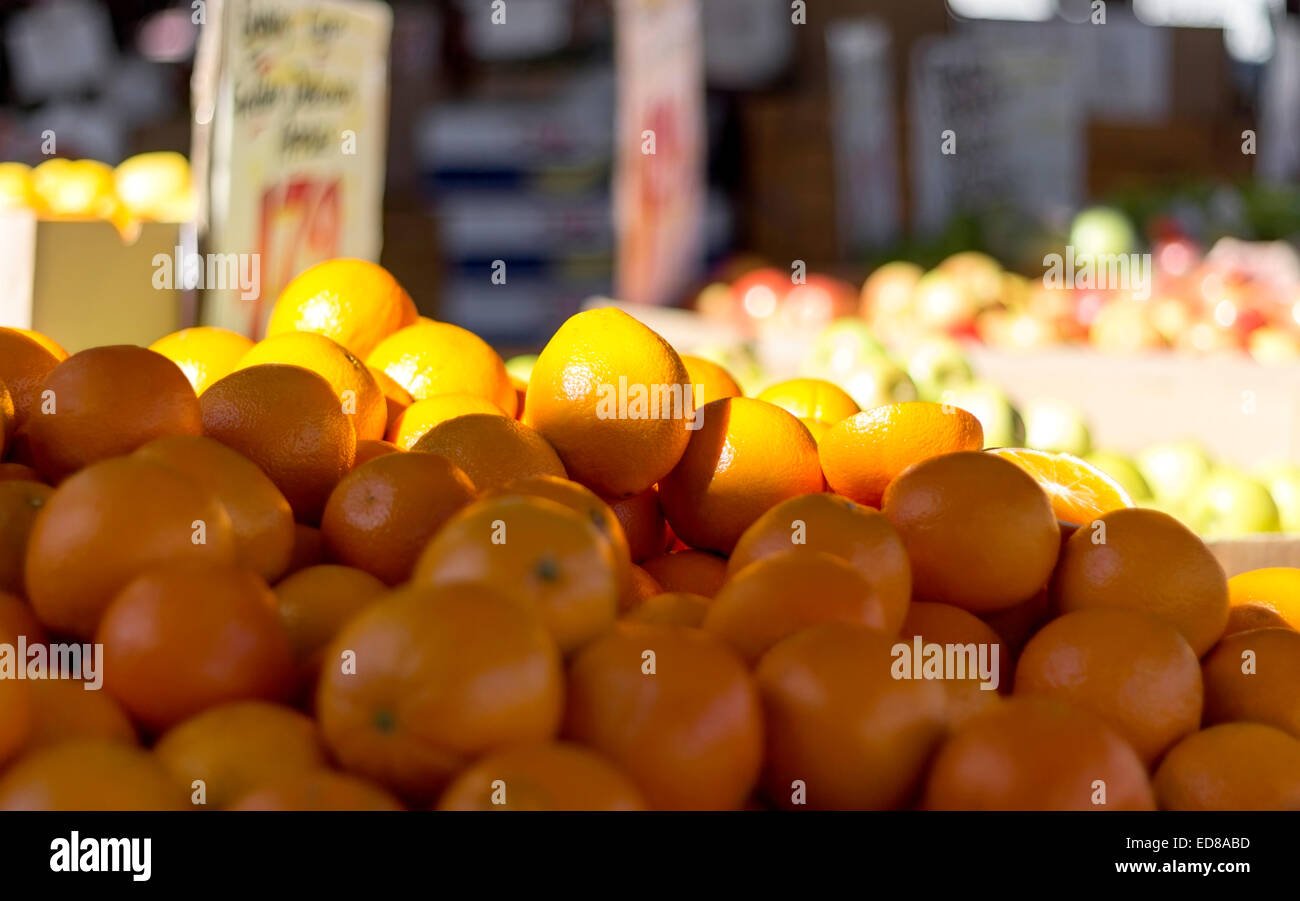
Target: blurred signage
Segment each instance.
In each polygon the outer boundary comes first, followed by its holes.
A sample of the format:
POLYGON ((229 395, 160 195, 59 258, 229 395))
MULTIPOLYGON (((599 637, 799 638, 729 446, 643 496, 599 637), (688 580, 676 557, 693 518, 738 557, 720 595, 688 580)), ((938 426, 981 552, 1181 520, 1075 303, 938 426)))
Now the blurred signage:
POLYGON ((616 0, 618 103, 613 197, 617 238, 616 291, 621 300, 640 303, 668 303, 678 299, 701 274, 705 257, 703 225, 706 189, 702 28, 698 0, 616 0))
POLYGON ((208 288, 204 298, 202 321, 258 337, 275 299, 288 280, 319 261, 340 256, 377 260, 380 253, 387 122, 388 56, 393 17, 389 5, 365 0, 220 0, 210 3, 194 75, 194 163, 204 197, 205 252, 216 255, 256 255, 261 288, 251 301, 239 291, 208 288))

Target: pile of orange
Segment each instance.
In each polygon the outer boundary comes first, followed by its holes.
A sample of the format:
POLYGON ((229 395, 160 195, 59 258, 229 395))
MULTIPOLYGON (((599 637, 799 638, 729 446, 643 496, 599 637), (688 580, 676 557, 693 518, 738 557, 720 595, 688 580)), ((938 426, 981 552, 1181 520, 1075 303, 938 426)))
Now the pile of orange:
POLYGON ((0 644, 86 643, 103 648, 90 670, 50 680, 0 678, 0 809, 1131 809, 1300 809, 1300 570, 1261 570, 1228 580, 1206 544, 1163 512, 1134 508, 1121 488, 1080 460, 1015 449, 986 452, 978 419, 953 406, 910 402, 863 410, 832 383, 802 378, 748 398, 721 366, 679 354, 647 326, 612 308, 574 315, 542 351, 521 397, 494 349, 459 327, 419 317, 407 293, 379 266, 339 259, 304 273, 283 294, 260 343, 214 328, 189 329, 146 347, 100 347, 69 355, 42 335, 0 328, 0 644))

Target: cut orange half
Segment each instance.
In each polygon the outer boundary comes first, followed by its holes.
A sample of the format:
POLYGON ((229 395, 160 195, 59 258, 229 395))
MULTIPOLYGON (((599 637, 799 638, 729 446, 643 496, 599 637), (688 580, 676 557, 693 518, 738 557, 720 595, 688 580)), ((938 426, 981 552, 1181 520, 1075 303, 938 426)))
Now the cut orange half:
POLYGON ((1115 480, 1083 460, 1070 454, 1045 452, 1026 448, 996 448, 987 451, 1017 464, 1036 480, 1048 495, 1058 519, 1077 526, 1084 526, 1112 510, 1135 506, 1131 497, 1115 480))

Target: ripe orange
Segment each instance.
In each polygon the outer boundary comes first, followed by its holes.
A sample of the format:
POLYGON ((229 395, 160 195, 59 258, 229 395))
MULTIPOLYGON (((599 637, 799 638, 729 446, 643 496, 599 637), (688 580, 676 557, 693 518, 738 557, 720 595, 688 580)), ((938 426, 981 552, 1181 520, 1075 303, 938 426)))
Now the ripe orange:
POLYGON ((1124 608, 1093 608, 1067 614, 1048 623, 1023 648, 1015 673, 1015 694, 1045 694, 1097 715, 1128 741, 1149 767, 1171 746, 1200 727, 1203 696, 1200 664, 1195 654, 1176 628, 1154 617, 1124 608))
POLYGON ((666 525, 659 502, 657 489, 652 486, 644 491, 621 499, 606 499, 623 528, 628 540, 632 561, 638 563, 663 552, 667 547, 666 525))
POLYGON ((431 454, 412 452, 386 455, 356 468, 340 482, 329 497, 321 522, 321 532, 334 559, 370 573, 391 586, 408 580, 425 545, 455 513, 472 501, 475 495, 473 484, 460 469, 442 457, 431 454))
POLYGON ((0 591, 22 596, 25 592, 24 570, 26 550, 37 515, 43 510, 54 490, 48 486, 37 482, 23 481, 2 481, 0 485, 0 591))
POLYGON ((9 443, 17 428, 15 424, 15 411, 12 397, 4 383, 0 380, 0 459, 3 459, 9 443))
POLYGON ((951 604, 978 614, 1009 608, 1026 600, 1048 583, 1061 546, 1057 521, 1047 496, 1023 470, 1003 459, 980 452, 959 452, 931 458, 907 470, 887 487, 882 510, 901 537, 911 563, 914 597, 918 600, 951 604))
POLYGON ((179 788, 190 795, 191 803, 201 809, 223 809, 255 787, 293 777, 300 772, 325 765, 325 754, 312 719, 289 708, 259 701, 239 701, 212 707, 177 724, 159 739, 153 750, 179 788))
POLYGON ((605 755, 634 781, 654 809, 736 809, 742 806, 755 784, 762 759, 763 723, 756 686, 740 660, 724 645, 700 630, 623 622, 581 650, 569 668, 564 735, 605 755))
POLYGON ((779 642, 764 655, 755 673, 765 713, 766 752, 763 779, 764 794, 778 806, 789 809, 892 809, 906 805, 918 788, 927 762, 944 735, 946 698, 942 687, 933 681, 896 679, 891 675, 893 638, 862 626, 843 622, 828 622, 799 631, 779 642))
POLYGON ((728 565, 726 559, 705 551, 693 550, 684 550, 662 554, 644 561, 641 565, 667 592, 688 592, 711 598, 717 594, 726 580, 728 565))
POLYGON ((1154 774, 1153 784, 1160 808, 1164 810, 1218 810, 1223 811, 1300 810, 1300 741, 1283 731, 1258 723, 1229 723, 1212 727, 1190 735, 1170 750, 1154 774))
POLYGON ((947 692, 949 725, 957 726, 999 701, 1002 695, 1010 693, 1012 686, 1013 658, 1009 648, 992 628, 969 612, 950 605, 916 601, 907 607, 907 616, 899 631, 899 640, 912 646, 912 661, 916 656, 914 638, 918 636, 923 640, 921 654, 924 661, 924 645, 931 644, 945 646, 945 658, 951 646, 960 648, 961 658, 957 663, 965 668, 966 678, 958 678, 956 672, 946 672, 941 684, 947 692), (983 649, 989 666, 987 674, 980 672, 980 653, 983 649), (996 662, 991 655, 997 653, 996 662))
POLYGON ((229 566, 175 560, 146 570, 119 591, 105 612, 94 639, 103 645, 104 688, 144 727, 156 732, 219 703, 244 699, 277 699, 287 696, 293 677, 292 650, 275 611, 275 599, 263 580, 252 573, 229 566))
POLYGON ((1229 613, 1227 579, 1217 559, 1198 537, 1173 517, 1153 509, 1121 509, 1104 515, 1087 528, 1081 528, 1066 542, 1051 587, 1051 599, 1058 610, 1065 612, 1092 607, 1127 607, 1155 615, 1177 626, 1198 656, 1203 656, 1222 635, 1229 613))
POLYGON ((18 760, 0 775, 0 810, 93 811, 182 810, 186 805, 185 794, 174 784, 157 758, 144 750, 116 741, 99 739, 70 741, 38 749, 18 760))
POLYGON ((32 699, 28 689, 29 683, 12 679, 0 679, 0 773, 3 773, 5 766, 22 751, 31 736, 33 725, 32 699))
POLYGON ((860 407, 847 392, 830 382, 814 378, 796 378, 769 386, 758 395, 758 399, 774 404, 802 420, 809 419, 832 426, 847 418, 860 412, 860 407))
POLYGON ((19 328, 7 329, 18 333, 29 338, 51 353, 59 363, 71 356, 66 349, 49 337, 37 331, 19 328))
POLYGON ((1085 461, 1066 453, 1051 453, 1024 448, 999 448, 987 451, 1009 460, 1028 472, 1048 495, 1059 520, 1076 525, 1087 525, 1109 511, 1135 506, 1132 499, 1120 484, 1085 461))
POLYGON ((484 493, 503 486, 517 479, 535 475, 567 476, 565 469, 554 449, 534 430, 513 419, 497 415, 471 414, 446 421, 425 434, 410 450, 428 452, 444 457, 464 471, 479 492, 484 493))
POLYGON ((994 629, 1005 643, 1010 654, 1018 655, 1026 642, 1054 615, 1049 600, 1046 587, 1027 601, 1006 609, 980 615, 980 619, 994 629))
POLYGON ((229 515, 233 527, 238 564, 256 573, 269 582, 275 582, 288 568, 294 540, 294 522, 291 508, 281 492, 266 474, 247 458, 211 438, 187 435, 164 438, 151 442, 136 451, 135 456, 162 464, 181 473, 216 496, 229 515))
POLYGON ((1154 810, 1154 797, 1144 766, 1134 750, 1106 724, 1093 715, 1046 697, 1016 697, 994 706, 963 724, 938 752, 929 770, 924 805, 932 810, 1154 810))
POLYGON ((28 751, 69 741, 99 739, 133 745, 138 743, 136 732, 125 712, 106 692, 87 687, 87 683, 77 679, 60 678, 30 681, 26 683, 32 704, 32 731, 26 747, 28 751))
POLYGON ((497 405, 508 416, 513 417, 516 411, 517 397, 501 357, 485 342, 473 333, 452 324, 423 319, 383 339, 365 359, 368 365, 384 372, 409 392, 417 402, 440 394, 465 393, 485 398, 497 405))
POLYGON ((331 491, 353 467, 357 435, 329 384, 321 376, 297 366, 265 365, 238 371, 212 385, 201 399, 204 433, 243 454, 263 469, 288 500, 298 520, 317 523, 331 491))
POLYGON ((832 424, 804 417, 799 419, 809 431, 820 450, 820 446, 824 438, 831 430, 834 426, 832 424))
POLYGON ((647 598, 625 615, 625 619, 640 622, 668 626, 702 627, 712 599, 698 594, 678 591, 660 593, 647 598))
POLYGON ((234 371, 240 360, 253 346, 254 342, 245 336, 228 329, 204 326, 184 329, 162 338, 150 345, 149 349, 167 358, 177 365, 189 381, 196 394, 202 394, 210 385, 234 371))
POLYGON ((385 435, 389 434, 405 409, 413 403, 413 399, 408 391, 384 372, 371 366, 366 367, 384 394, 386 403, 386 426, 385 435))
POLYGON ((822 551, 841 558, 852 565, 870 582, 887 610, 903 610, 910 598, 912 585, 909 561, 903 543, 886 517, 877 511, 831 493, 815 493, 790 499, 774 506, 755 521, 740 538, 727 564, 728 573, 734 575, 757 560, 794 548, 822 551))
POLYGON ((610 627, 616 616, 620 589, 618 568, 612 545, 588 519, 560 504, 541 497, 501 497, 485 500, 463 510, 443 527, 422 552, 412 576, 413 583, 431 585, 471 582, 486 585, 522 602, 539 615, 563 654, 576 649, 610 627))
POLYGON ((743 396, 743 392, 730 374, 725 368, 711 361, 695 356, 681 355, 680 359, 687 372, 689 381, 693 388, 694 405, 697 409, 712 401, 724 398, 743 396))
POLYGON ((407 407, 387 433, 388 440, 402 450, 410 450, 417 441, 439 424, 463 415, 480 414, 503 416, 507 415, 494 403, 480 396, 461 393, 437 395, 414 403, 407 407))
POLYGON ((703 628, 727 643, 748 663, 754 664, 768 648, 785 637, 809 625, 830 621, 859 623, 893 637, 905 617, 906 607, 886 610, 869 581, 843 560, 818 551, 792 550, 769 556, 739 572, 723 586, 710 606, 703 628))
POLYGON ((40 620, 51 629, 89 639, 114 595, 143 570, 165 561, 205 561, 214 564, 234 564, 238 551, 229 515, 214 494, 173 469, 145 459, 126 457, 96 463, 66 481, 47 501, 30 534, 25 561, 27 596, 40 620))
POLYGON ((289 565, 285 575, 291 575, 309 567, 327 563, 328 553, 322 536, 318 528, 295 522, 294 543, 289 565))
POLYGON ((489 755, 461 772, 439 800, 438 810, 482 811, 503 810, 558 811, 633 811, 646 809, 644 798, 632 782, 610 763, 590 750, 569 743, 553 742, 513 748, 489 755))
POLYGON ((638 494, 665 477, 678 462, 692 434, 687 417, 696 414, 687 370, 674 350, 657 334, 621 310, 606 308, 581 312, 568 319, 556 332, 537 359, 530 376, 523 420, 554 446, 571 477, 605 497, 618 498, 638 494))
POLYGON ((560 654, 538 618, 517 602, 479 584, 431 588, 410 586, 398 590, 353 618, 326 651, 316 701, 318 720, 327 746, 341 765, 421 804, 430 804, 446 783, 472 759, 502 747, 553 738, 564 706, 560 654))
POLYGON ((14 462, 0 464, 0 482, 11 481, 27 481, 43 483, 43 479, 35 469, 27 465, 14 462))
POLYGON ((271 783, 254 788, 226 806, 226 810, 265 811, 395 811, 403 809, 401 803, 389 793, 373 783, 348 774, 318 768, 280 778, 271 783))
POLYGON ((983 431, 979 419, 959 408, 930 402, 907 402, 881 406, 843 419, 826 434, 819 446, 821 465, 830 489, 859 503, 880 508, 887 487, 910 466, 938 456, 963 451, 977 451, 983 447, 983 431))
POLYGON ((387 591, 387 586, 374 576, 360 569, 332 564, 320 564, 303 568, 281 581, 274 589, 279 614, 291 646, 305 676, 313 679, 318 670, 323 649, 355 615, 381 598, 387 591))
POLYGON ((1300 568, 1271 567, 1241 573, 1228 579, 1229 603, 1230 607, 1228 624, 1225 630, 1226 635, 1257 628, 1282 627, 1300 631, 1300 568))
POLYGON ((0 327, 0 382, 4 383, 12 397, 15 410, 13 428, 17 429, 26 422, 31 412, 40 407, 40 386, 50 372, 64 359, 19 329, 0 327))
POLYGON ((1205 696, 1204 720, 1207 725, 1235 721, 1252 721, 1274 726, 1300 738, 1300 655, 1300 633, 1287 628, 1265 628, 1233 634, 1221 640, 1205 658, 1203 665, 1205 696))
POLYGON ((19 636, 26 636, 28 644, 44 643, 46 639, 45 632, 34 612, 19 596, 0 591, 0 643, 16 644, 19 636))
POLYGON ((418 315, 412 299, 391 274, 381 266, 363 260, 343 258, 331 260, 315 265, 293 279, 283 290, 274 307, 267 325, 267 335, 272 336, 292 332, 315 332, 326 336, 348 348, 355 355, 364 358, 388 335, 416 322, 418 315))
POLYGON ((385 440, 358 440, 353 468, 355 469, 375 458, 392 454, 400 453, 399 448, 385 440))
POLYGON ((663 593, 663 588, 651 575, 638 565, 631 566, 631 581, 629 587, 619 598, 619 613, 624 614, 637 609, 650 598, 663 593))
POLYGON ((358 440, 384 439, 387 422, 387 403, 383 392, 365 364, 343 346, 322 335, 306 332, 291 332, 267 338, 254 346, 239 360, 236 371, 263 365, 281 364, 299 366, 316 373, 327 381, 354 427, 358 440))
POLYGON ((78 352, 54 368, 40 385, 41 402, 32 408, 26 433, 36 468, 51 482, 58 482, 91 463, 130 452, 156 438, 174 435, 197 435, 203 431, 199 403, 190 384, 175 364, 155 352, 132 346, 106 346, 78 352))
POLYGON ((689 443, 678 464, 659 484, 660 501, 667 519, 677 536, 691 547, 729 554, 745 530, 767 510, 784 500, 825 488, 817 455, 817 448, 806 428, 792 415, 765 401, 742 398, 717 400, 696 412, 704 425, 690 435, 689 443))

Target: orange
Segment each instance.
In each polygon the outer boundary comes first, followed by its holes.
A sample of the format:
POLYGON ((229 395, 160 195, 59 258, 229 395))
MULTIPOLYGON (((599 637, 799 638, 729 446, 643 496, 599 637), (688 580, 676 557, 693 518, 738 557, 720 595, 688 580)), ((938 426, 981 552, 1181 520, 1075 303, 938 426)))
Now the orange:
POLYGON ((0 592, 0 643, 16 644, 19 636, 26 636, 28 644, 44 643, 46 638, 44 629, 29 606, 18 595, 0 592))
POLYGON ((830 489, 859 503, 880 508, 886 487, 908 468, 925 460, 955 452, 980 450, 983 446, 983 431, 979 420, 967 411, 943 404, 924 402, 907 402, 881 406, 847 417, 834 426, 822 439, 819 446, 821 465, 830 489))
POLYGON ((1100 717, 1126 739, 1150 767, 1169 747, 1200 727, 1203 697, 1200 662, 1181 634, 1172 626, 1149 615, 1121 608, 1092 608, 1069 613, 1048 623, 1025 645, 1015 671, 1015 694, 1047 694, 1100 717))
POLYGON ((211 384, 233 372, 242 357, 254 346, 254 342, 243 335, 227 329, 207 326, 183 329, 150 344, 149 349, 167 358, 177 365, 189 381, 196 394, 202 394, 211 384))
POLYGON ((667 475, 679 461, 691 435, 691 419, 697 415, 686 367, 664 339, 628 314, 610 307, 577 313, 559 328, 539 356, 531 372, 523 419, 555 447, 571 477, 605 497, 620 498, 640 493, 667 475))
POLYGON ((356 454, 354 460, 354 470, 364 464, 375 458, 401 452, 396 446, 385 440, 358 440, 356 448, 356 454))
POLYGON ((386 425, 385 434, 390 433, 403 411, 413 403, 413 399, 409 393, 393 379, 385 373, 371 366, 366 367, 385 396, 386 408, 386 425))
POLYGON ((47 336, 37 331, 18 328, 8 329, 0 328, 0 331, 12 331, 17 332, 29 338, 47 350, 55 357, 56 361, 61 362, 70 356, 66 349, 47 336))
POLYGON ((254 346, 240 359, 235 371, 263 365, 280 364, 300 366, 318 374, 328 382, 353 425, 359 440, 384 439, 387 423, 387 403, 383 392, 363 362, 343 346, 322 335, 305 332, 292 332, 267 338, 254 346))
POLYGON ((26 681, 5 678, 0 680, 0 773, 4 772, 4 767, 21 752, 28 742, 33 730, 33 701, 26 681))
POLYGON ((267 325, 267 336, 296 332, 312 332, 322 334, 347 348, 355 355, 364 358, 387 336, 416 322, 418 315, 412 299, 392 275, 380 265, 357 259, 340 258, 320 263, 301 273, 286 286, 276 302, 267 325))
POLYGON ((951 726, 956 726, 998 702, 1002 694, 1011 693, 1013 662, 1010 650, 993 629, 969 612, 950 605, 925 602, 916 602, 909 605, 906 618, 899 631, 899 641, 911 646, 911 661, 916 660, 917 650, 914 640, 918 635, 922 642, 920 653, 923 662, 926 644, 944 646, 945 656, 956 646, 963 657, 953 663, 965 667, 966 676, 960 679, 956 672, 946 672, 941 683, 948 696, 948 721, 951 726), (985 671, 980 671, 981 659, 989 665, 985 671))
POLYGON ((33 716, 32 731, 26 748, 30 750, 75 740, 102 739, 133 745, 137 743, 136 732, 125 712, 106 692, 95 689, 79 679, 60 678, 29 681, 27 687, 32 703, 33 716))
POLYGON ((1233 721, 1252 721, 1274 726, 1300 739, 1300 694, 1296 691, 1300 682, 1300 633, 1287 628, 1265 628, 1233 634, 1221 640, 1206 657, 1203 664, 1205 695, 1204 721, 1208 725, 1233 721))
POLYGON ((174 784, 157 758, 144 750, 117 741, 94 739, 64 742, 36 750, 17 761, 0 775, 0 810, 91 811, 182 810, 186 805, 185 793, 174 784))
POLYGON ((847 392, 830 382, 814 378, 796 378, 772 385, 762 391, 757 398, 778 406, 802 420, 809 419, 832 426, 847 418, 860 412, 860 407, 847 392))
POLYGON ((1146 612, 1164 619, 1180 630, 1198 656, 1203 656, 1222 635, 1229 616, 1227 580, 1222 568, 1208 547, 1178 520, 1157 510, 1137 508, 1108 512, 1087 528, 1081 528, 1066 542, 1051 587, 1052 604, 1062 613, 1091 607, 1124 607, 1146 612))
POLYGON ((1223 811, 1300 810, 1300 741, 1280 730, 1257 723, 1230 723, 1211 727, 1189 736, 1171 749, 1154 774, 1153 784, 1160 808, 1164 810, 1219 810, 1223 811))
POLYGON ((386 337, 365 359, 368 365, 385 373, 405 389, 417 402, 440 394, 469 394, 482 397, 494 403, 508 416, 513 417, 516 411, 517 397, 501 357, 485 342, 473 333, 452 324, 423 319, 386 337))
POLYGON ((695 356, 681 355, 680 360, 686 369, 690 383, 693 388, 694 405, 697 409, 712 401, 724 398, 743 396, 744 393, 727 370, 714 362, 695 356))
POLYGON ((619 598, 619 613, 623 614, 633 611, 650 598, 663 593, 663 588, 651 575, 638 565, 631 566, 631 581, 629 587, 619 598))
POLYGON ((590 750, 568 743, 555 742, 508 749, 485 757, 462 772, 443 794, 438 803, 438 810, 480 811, 503 810, 555 811, 634 811, 646 809, 645 800, 634 784, 611 764, 590 750))
POLYGON ((697 550, 684 550, 659 555, 643 562, 641 566, 668 592, 689 592, 711 598, 720 590, 727 577, 727 560, 714 554, 697 550))
POLYGON ((0 460, 4 456, 9 442, 16 431, 14 406, 12 397, 4 383, 0 380, 0 460))
POLYGON ((288 639, 275 611, 275 599, 263 580, 252 573, 226 565, 175 560, 146 570, 120 590, 104 614, 94 639, 103 646, 104 686, 144 728, 157 732, 222 702, 246 699, 278 699, 287 695, 292 685, 293 661, 288 639))
POLYGON ((988 452, 1009 460, 1028 472, 1048 495, 1058 519, 1076 525, 1087 525, 1110 511, 1134 506, 1132 498, 1117 482, 1085 461, 1066 453, 1052 453, 1024 448, 997 448, 988 452))
POLYGON ((293 549, 286 575, 294 574, 309 567, 327 563, 328 554, 323 538, 318 528, 295 522, 293 549))
POLYGON ((399 800, 375 784, 351 775, 323 769, 313 769, 305 772, 287 775, 269 784, 256 787, 226 806, 226 810, 267 811, 395 811, 404 809, 399 800))
POLYGON ((1018 655, 1026 642, 1054 615, 1049 602, 1048 593, 1046 587, 1027 601, 1009 608, 980 615, 980 619, 994 629, 1005 643, 1009 652, 1013 655, 1018 655))
POLYGON ((196 435, 202 432, 200 408, 192 387, 175 364, 155 352, 132 346, 107 346, 79 352, 58 365, 40 385, 41 402, 32 408, 26 431, 36 468, 48 479, 55 483, 96 461, 130 452, 154 439, 172 435, 196 435))
POLYGON ((159 739, 153 750, 179 788, 190 795, 191 804, 201 809, 222 809, 252 789, 325 764, 325 754, 312 719, 289 708, 258 701, 239 701, 210 708, 177 724, 159 739))
POLYGON ((172 560, 232 565, 237 559, 237 546, 229 516, 215 495, 174 469, 142 458, 124 457, 96 463, 66 481, 47 501, 30 534, 25 560, 27 597, 41 621, 53 630, 87 639, 94 633, 103 612, 118 591, 146 568, 172 560))
POLYGON ((387 586, 374 576, 360 569, 332 564, 320 564, 303 568, 281 581, 274 589, 278 612, 295 656, 308 676, 314 677, 319 667, 322 650, 354 616, 387 593, 387 586))
POLYGON ((1009 810, 1032 811, 1071 810, 1153 810, 1154 799, 1144 766, 1135 751, 1115 731, 1093 715, 1048 697, 1016 697, 994 706, 964 723, 938 752, 930 767, 923 804, 932 810, 1009 810))
POLYGON ((240 370, 213 384, 201 399, 204 433, 248 457, 266 473, 286 497, 297 519, 309 523, 317 522, 331 491, 353 467, 357 437, 332 388, 321 376, 300 367, 285 365, 264 365, 240 370))
POLYGON ((548 475, 536 475, 515 480, 500 488, 488 493, 488 497, 518 495, 546 498, 567 507, 589 521, 610 544, 615 560, 616 573, 621 591, 629 590, 631 582, 631 569, 630 550, 627 537, 619 520, 609 505, 584 486, 570 480, 548 475))
POLYGON ((271 582, 279 578, 288 568, 294 540, 293 515, 287 500, 267 475, 252 462, 219 442, 203 436, 174 436, 153 441, 136 451, 135 456, 162 464, 181 473, 216 496, 230 517, 235 536, 237 563, 271 582))
POLYGON ((745 530, 767 510, 784 500, 825 488, 814 442, 807 429, 792 415, 765 401, 742 398, 719 399, 696 412, 703 426, 690 434, 689 443, 678 464, 659 484, 660 501, 667 519, 676 535, 691 547, 729 554, 745 530))
POLYGON ((610 627, 616 615, 620 591, 619 572, 612 545, 589 519, 558 503, 542 497, 501 497, 484 500, 458 513, 441 529, 420 555, 412 577, 413 583, 431 585, 471 582, 485 585, 524 602, 539 615, 564 654, 576 649, 610 627))
POLYGON ((4 383, 12 397, 15 412, 13 428, 21 427, 27 420, 31 412, 40 407, 40 386, 47 376, 64 358, 19 329, 0 327, 0 382, 4 383))
POLYGON ((1228 579, 1229 603, 1229 619, 1225 634, 1266 627, 1282 627, 1300 631, 1300 568, 1271 567, 1241 573, 1228 579))
POLYGON ((896 634, 906 612, 905 605, 887 611, 868 580, 839 558, 818 551, 790 550, 758 561, 729 580, 713 600, 704 622, 704 628, 734 648, 751 665, 774 643, 806 626, 834 620, 861 624, 891 636, 896 634))
POLYGON ((833 428, 833 424, 804 417, 799 419, 805 426, 813 437, 815 443, 820 447, 821 443, 825 437, 833 428))
POLYGON ((474 395, 460 393, 438 395, 415 402, 406 408, 387 432, 387 439, 402 450, 410 450, 417 441, 439 424, 457 417, 470 414, 505 415, 499 407, 488 399, 474 395))
POLYGON ((741 661, 723 644, 697 629, 622 622, 580 651, 569 668, 564 736, 604 755, 632 779, 654 809, 685 810, 737 809, 742 806, 756 783, 762 759, 763 724, 757 689, 741 661))
POLYGON ((1058 557, 1060 540, 1056 517, 1047 496, 1025 472, 1008 461, 980 452, 961 452, 931 458, 911 468, 890 484, 884 496, 882 510, 903 540, 911 565, 914 595, 917 600, 951 604, 978 614, 1005 609, 1025 601, 1046 585, 1058 557))
POLYGON ((37 482, 25 481, 1 481, 0 486, 0 591, 20 595, 25 593, 24 571, 26 550, 37 515, 43 510, 54 490, 48 486, 37 482))
POLYGON ((679 591, 659 593, 647 598, 625 615, 625 619, 646 623, 670 626, 702 627, 712 600, 702 595, 679 591))
POLYGON ((886 517, 874 509, 858 505, 846 498, 827 493, 814 493, 786 500, 767 511, 742 534, 727 563, 727 572, 733 576, 755 561, 787 550, 803 548, 829 553, 853 565, 872 585, 887 610, 903 610, 911 594, 910 564, 902 541, 886 517))
POLYGON ((321 532, 333 559, 370 573, 391 586, 408 580, 425 545, 455 513, 475 498, 474 486, 460 469, 440 456, 416 452, 385 455, 360 466, 343 478, 331 494, 322 517, 321 532))
POLYGON ((639 563, 663 552, 667 546, 666 526, 660 505, 656 488, 651 487, 640 493, 621 499, 606 499, 627 536, 632 562, 639 563))
POLYGON ((11 481, 20 481, 43 482, 42 478, 36 470, 24 464, 12 463, 0 463, 0 482, 11 481))
POLYGON ((894 809, 906 805, 919 787, 927 762, 945 733, 945 690, 934 681, 896 679, 891 675, 893 638, 859 625, 836 621, 806 628, 782 640, 764 655, 755 673, 765 714, 766 753, 762 783, 766 797, 786 809, 894 809))
POLYGON ((520 478, 537 475, 568 477, 557 453, 540 434, 522 423, 500 415, 470 414, 446 421, 434 428, 413 445, 410 450, 432 453, 444 457, 462 469, 480 493, 486 493, 520 478))
POLYGON ((482 585, 464 584, 431 588, 410 586, 397 590, 350 621, 326 651, 316 698, 317 717, 328 748, 342 766, 421 804, 430 804, 449 780, 475 758, 507 746, 548 740, 556 734, 564 702, 560 654, 538 618, 519 603, 482 585))

